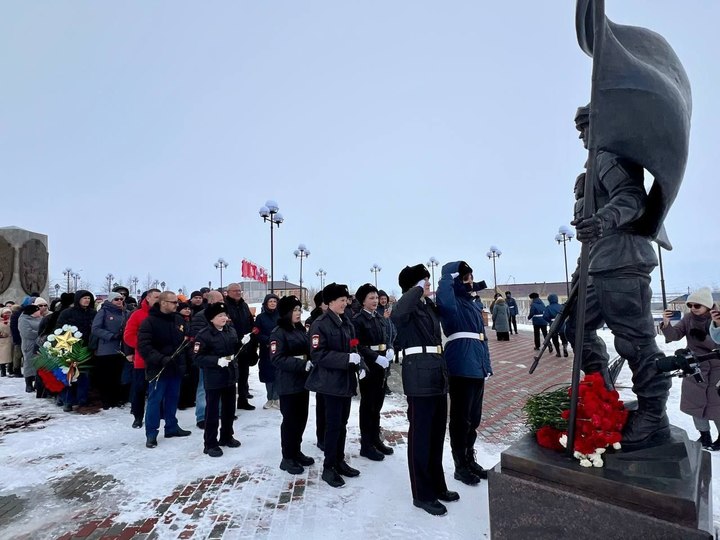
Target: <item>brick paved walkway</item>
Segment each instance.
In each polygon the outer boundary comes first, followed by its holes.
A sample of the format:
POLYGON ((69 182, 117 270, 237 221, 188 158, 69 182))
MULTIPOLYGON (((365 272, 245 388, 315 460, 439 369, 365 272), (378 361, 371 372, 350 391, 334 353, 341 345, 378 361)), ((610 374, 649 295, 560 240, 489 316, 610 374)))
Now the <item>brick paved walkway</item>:
MULTIPOLYGON (((51 498, 38 500, 0 493, 0 520, 32 520, 31 510, 65 500, 70 508, 59 522, 49 522, 47 528, 13 536, 20 539, 57 538, 64 540, 89 539, 212 538, 285 537, 295 535, 305 538, 317 536, 322 522, 337 512, 347 514, 351 497, 345 489, 338 507, 331 501, 338 498, 338 492, 329 489, 318 479, 320 466, 309 467, 303 475, 291 477, 276 470, 276 463, 261 465, 235 466, 224 472, 179 485, 157 498, 141 504, 143 516, 129 521, 120 521, 118 507, 122 505, 123 487, 110 475, 80 467, 73 475, 50 482, 51 498), (247 500, 255 501, 249 511, 247 500)), ((528 375, 533 353, 532 334, 523 332, 508 342, 496 342, 492 332, 490 344, 494 375, 486 385, 483 420, 479 433, 478 445, 489 443, 503 449, 524 432, 521 409, 527 395, 570 380, 571 358, 556 358, 553 353, 546 355, 534 375, 528 375)), ((398 387, 400 376, 396 373, 390 379, 395 392, 387 401, 382 420, 386 441, 400 453, 406 443, 407 425, 404 400, 398 387)), ((355 460, 359 446, 358 432, 349 433, 347 448, 355 460)), ((387 482, 407 482, 405 469, 388 471, 387 482)), ((370 528, 366 530, 348 530, 346 537, 376 536, 379 532, 370 528)), ((382 535, 400 537, 409 530, 406 523, 393 534, 392 526, 382 535)), ((313 440, 314 426, 307 426, 306 438, 313 440)), ((66 459, 61 454, 46 459, 66 459)), ((370 515, 373 509, 360 509, 370 515)), ((425 530, 419 524, 418 535, 425 530)))

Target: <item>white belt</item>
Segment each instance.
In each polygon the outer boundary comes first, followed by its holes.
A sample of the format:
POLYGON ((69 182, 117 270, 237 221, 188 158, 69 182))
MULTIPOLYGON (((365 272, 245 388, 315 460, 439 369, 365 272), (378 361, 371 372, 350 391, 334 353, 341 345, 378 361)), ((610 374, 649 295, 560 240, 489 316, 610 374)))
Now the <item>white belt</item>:
POLYGON ((404 357, 408 355, 425 353, 432 354, 442 354, 442 346, 416 346, 414 347, 410 347, 402 350, 401 352, 404 357))
POLYGON ((484 333, 462 332, 456 332, 447 337, 446 342, 449 342, 453 340, 462 338, 471 339, 477 339, 484 342, 485 338, 484 333))
POLYGON ((308 360, 307 355, 295 355, 292 357, 302 360, 308 360))
POLYGON ((373 351, 377 351, 381 352, 386 350, 387 348, 386 344, 381 344, 377 345, 373 345, 369 348, 373 351))

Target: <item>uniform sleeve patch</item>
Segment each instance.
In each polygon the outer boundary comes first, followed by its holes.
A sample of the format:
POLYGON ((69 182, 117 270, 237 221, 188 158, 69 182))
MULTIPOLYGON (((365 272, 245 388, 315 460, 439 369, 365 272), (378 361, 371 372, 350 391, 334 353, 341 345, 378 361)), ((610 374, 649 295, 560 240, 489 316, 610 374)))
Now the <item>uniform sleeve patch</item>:
POLYGON ((277 349, 277 341, 271 341, 270 344, 270 350, 271 354, 275 354, 277 349))
POLYGON ((312 336, 312 347, 313 349, 317 349, 319 345, 320 338, 319 334, 316 334, 312 336))
POLYGON ((196 355, 199 351, 201 346, 200 342, 195 342, 193 351, 196 355))

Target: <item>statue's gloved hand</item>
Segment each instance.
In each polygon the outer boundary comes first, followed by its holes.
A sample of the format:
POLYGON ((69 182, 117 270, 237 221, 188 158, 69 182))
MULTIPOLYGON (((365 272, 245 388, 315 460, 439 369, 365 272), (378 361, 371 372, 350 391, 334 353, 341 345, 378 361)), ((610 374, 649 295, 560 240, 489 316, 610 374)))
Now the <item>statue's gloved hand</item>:
POLYGON ((585 243, 592 243, 602 236, 604 232, 604 221, 598 216, 596 215, 589 218, 582 218, 574 220, 571 224, 576 228, 577 237, 578 241, 585 243))

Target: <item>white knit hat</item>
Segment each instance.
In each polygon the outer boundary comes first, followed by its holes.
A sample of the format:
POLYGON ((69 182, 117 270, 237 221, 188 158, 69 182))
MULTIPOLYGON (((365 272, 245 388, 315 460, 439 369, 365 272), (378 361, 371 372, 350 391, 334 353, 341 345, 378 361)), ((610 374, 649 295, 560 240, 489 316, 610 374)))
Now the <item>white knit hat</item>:
POLYGON ((41 297, 37 297, 34 301, 34 305, 39 306, 39 305, 43 305, 47 306, 48 304, 48 303, 45 299, 41 297))
POLYGON ((711 309, 714 303, 712 293, 709 288, 702 288, 695 291, 688 296, 687 301, 688 304, 695 303, 699 304, 711 309))

